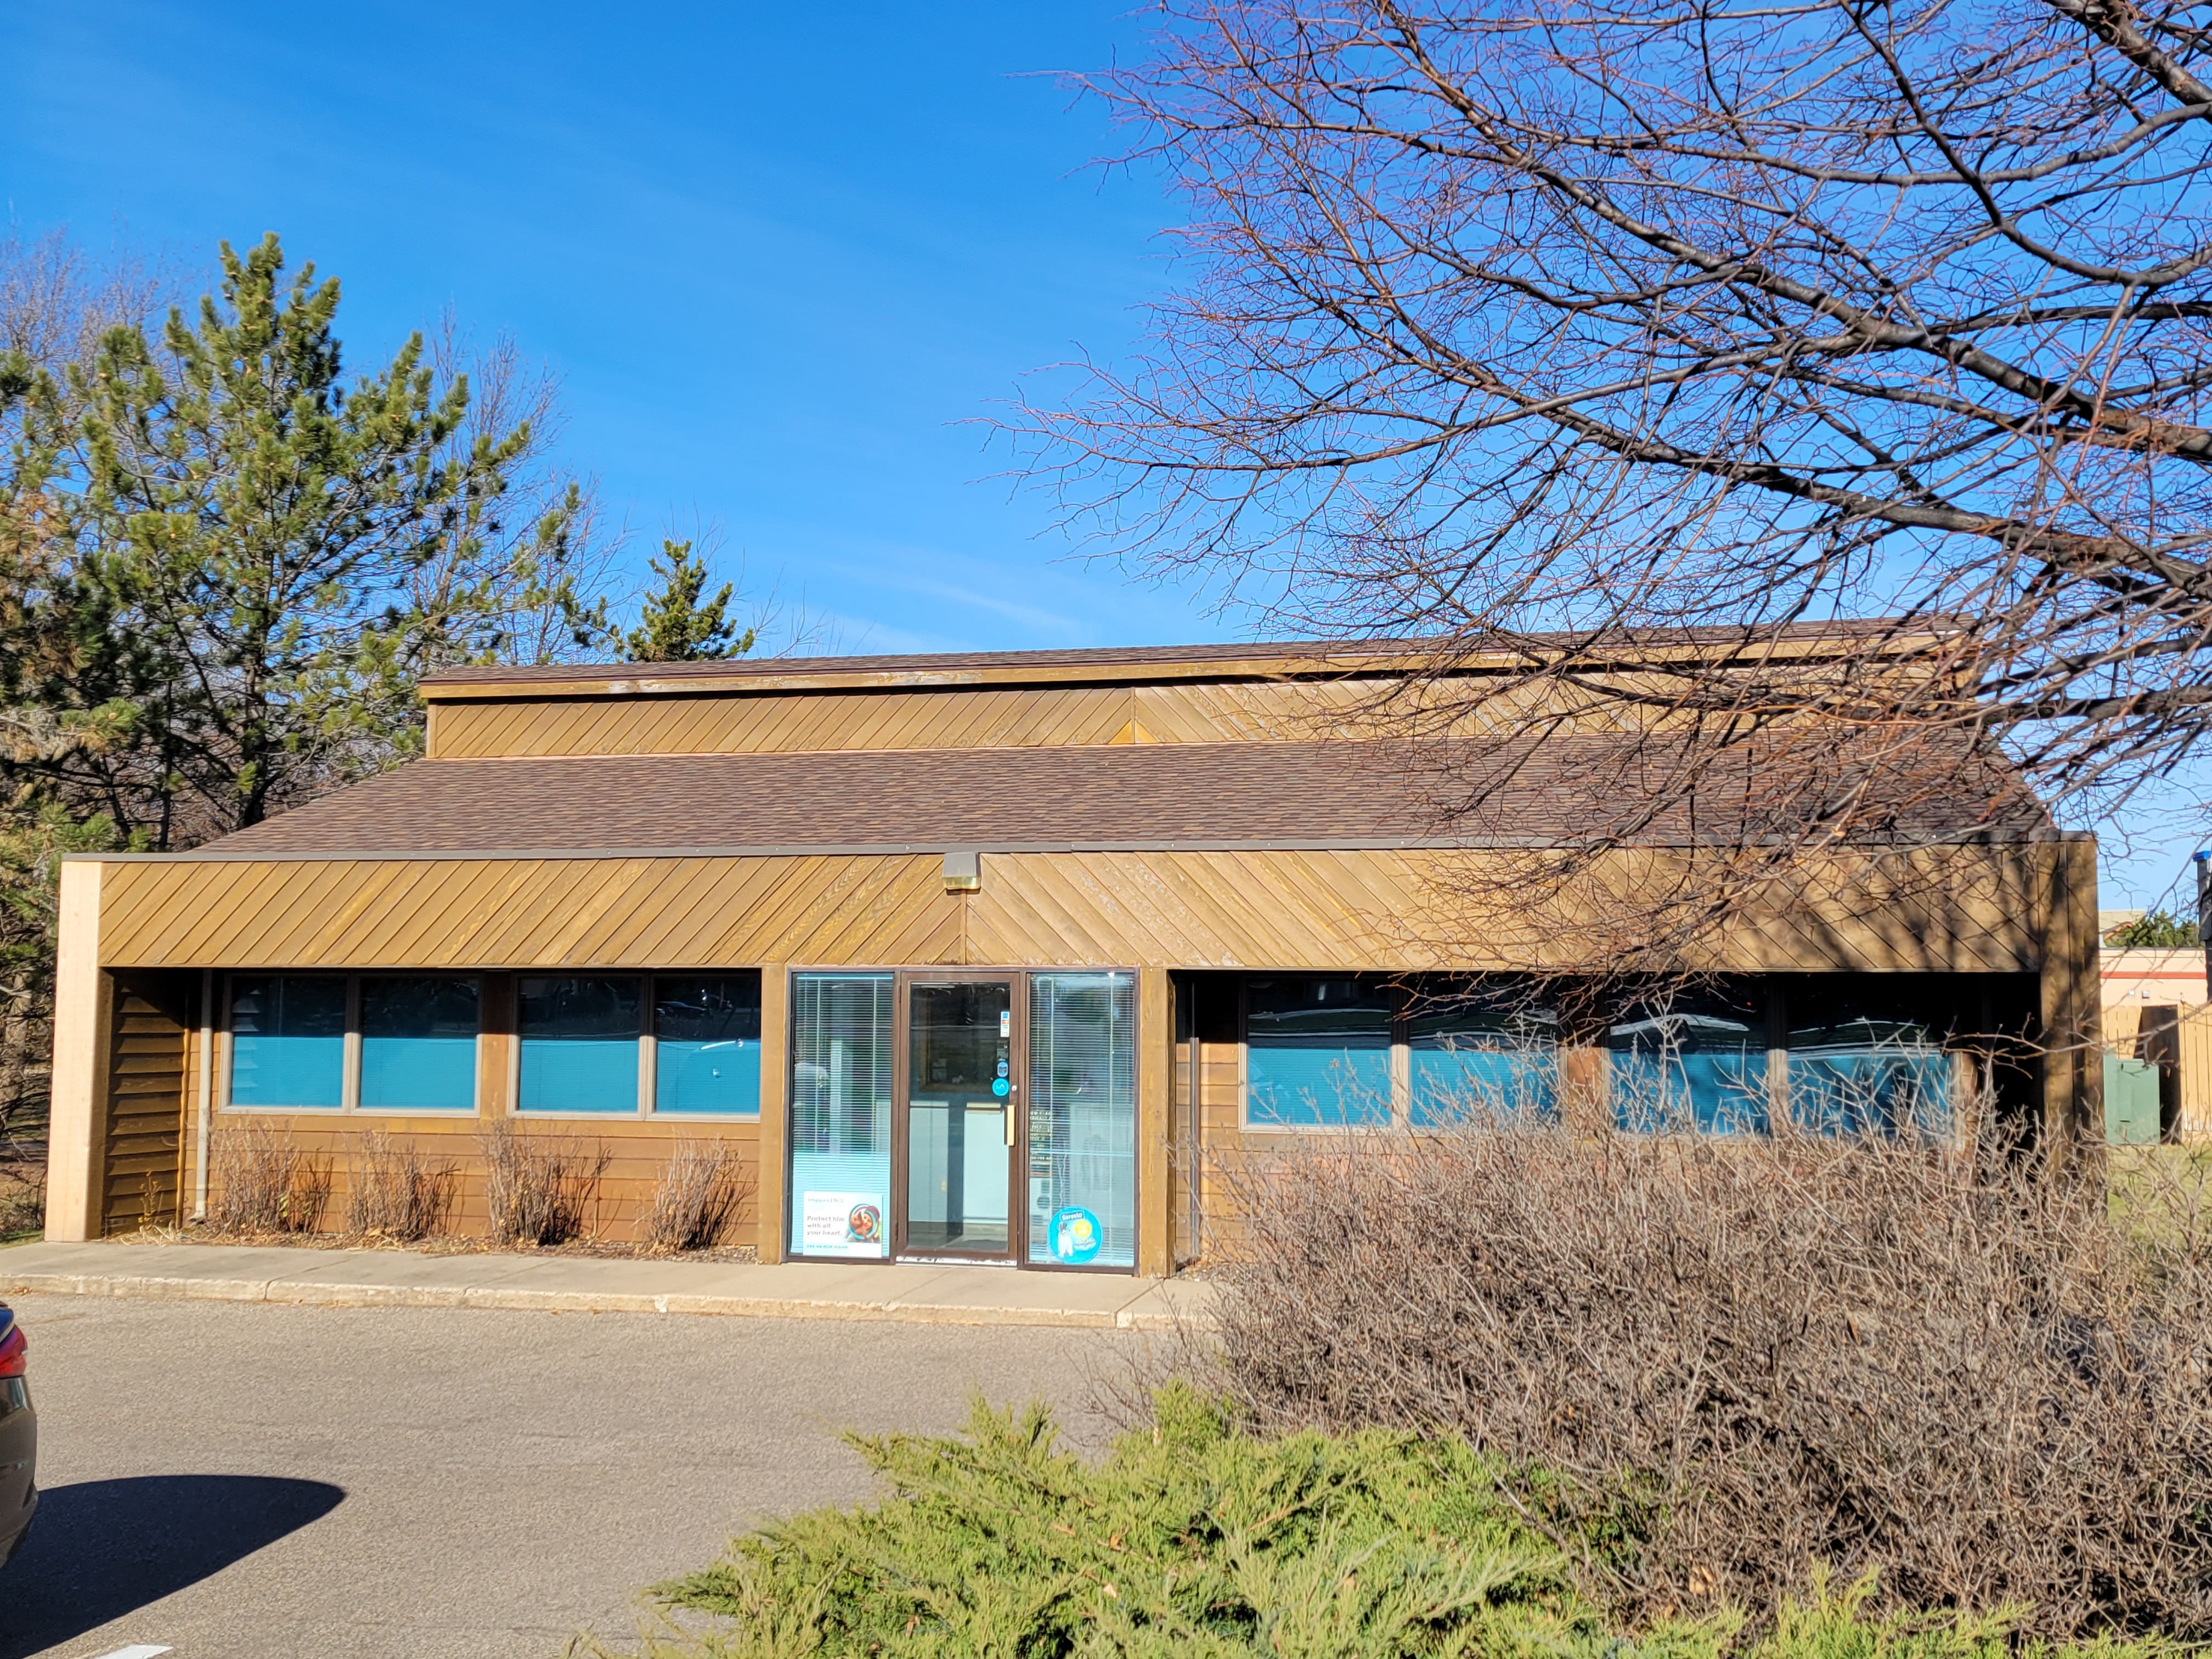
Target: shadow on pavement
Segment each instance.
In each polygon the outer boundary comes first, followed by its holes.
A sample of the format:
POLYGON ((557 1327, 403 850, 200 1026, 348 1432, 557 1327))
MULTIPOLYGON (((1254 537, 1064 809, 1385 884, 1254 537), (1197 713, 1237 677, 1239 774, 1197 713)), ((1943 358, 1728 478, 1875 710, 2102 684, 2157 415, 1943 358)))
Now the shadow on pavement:
MULTIPOLYGON (((73 1639, 221 1571, 331 1511, 346 1495, 339 1487, 319 1482, 270 1477, 183 1474, 139 1477, 79 1483, 44 1491, 32 1533, 12 1563, 0 1572, 0 1659, 20 1659, 73 1639)), ((159 1632, 132 1635, 133 1641, 160 1641, 159 1632)))

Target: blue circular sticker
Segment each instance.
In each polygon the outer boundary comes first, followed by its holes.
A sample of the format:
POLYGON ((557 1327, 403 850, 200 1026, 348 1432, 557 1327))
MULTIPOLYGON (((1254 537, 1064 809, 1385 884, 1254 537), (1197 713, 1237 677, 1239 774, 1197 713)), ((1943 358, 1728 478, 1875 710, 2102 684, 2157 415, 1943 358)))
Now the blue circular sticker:
POLYGON ((1010 1084, 1007 1079, 1001 1077, 992 1079, 991 1089, 994 1095, 1001 1097, 1006 1097, 1010 1091, 1010 1084))
POLYGON ((1103 1230, 1097 1216, 1086 1208, 1070 1205, 1055 1211, 1048 1226, 1051 1251, 1056 1260, 1071 1264, 1088 1263, 1097 1255, 1103 1245, 1103 1230))

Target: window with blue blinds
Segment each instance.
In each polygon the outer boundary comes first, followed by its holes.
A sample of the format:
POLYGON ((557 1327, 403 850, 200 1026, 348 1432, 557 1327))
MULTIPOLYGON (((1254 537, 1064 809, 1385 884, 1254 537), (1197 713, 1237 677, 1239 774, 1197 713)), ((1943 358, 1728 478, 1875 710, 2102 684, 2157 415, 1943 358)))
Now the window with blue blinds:
POLYGON ((343 1103, 349 981, 341 975, 238 975, 231 981, 228 1099, 234 1107, 337 1110, 343 1103))
POLYGON ((1801 1128, 1830 1135, 1919 1135, 1932 1139, 1948 1138, 1953 1127, 1953 1086, 1955 1061, 1926 1025, 1908 1018, 1885 1018, 1844 1006, 1794 1012, 1786 1041, 1790 1117, 1801 1128))
POLYGON ((1346 1125, 1386 1125, 1391 1121, 1391 997, 1388 986, 1350 976, 1266 975, 1246 981, 1246 1121, 1255 1127, 1311 1127, 1346 1125))
POLYGON ((518 984, 518 1034, 520 1048, 516 1108, 519 1111, 635 1112, 639 1108, 641 981, 633 978, 525 977, 518 984))
POLYGON ((801 1255, 878 1259, 889 1254, 895 976, 890 974, 800 974, 792 980, 792 1074, 789 1133, 790 1250, 801 1255))
POLYGON ((1135 976, 1127 973, 1035 974, 1030 980, 1029 1072, 1029 1260, 1040 1265, 1133 1268, 1136 1258, 1135 1130, 1135 976))
POLYGON ((443 976, 367 976, 361 981, 361 1073, 359 1105, 365 1110, 473 1110, 477 1098, 477 1041, 479 1026, 479 988, 475 980, 443 976))
POLYGON ((1409 1052, 1410 1122, 1417 1127, 1505 1115, 1549 1120, 1558 1110, 1558 1018, 1553 1010, 1522 1005, 1510 992, 1490 993, 1471 988, 1417 994, 1407 1009, 1407 1037, 1409 1052))
POLYGON ((1631 1133, 1694 1132, 1724 1134, 1765 1133, 1771 1123, 1765 1002, 1763 988, 1683 994, 1662 1004, 1624 1012, 1607 1030, 1608 1096, 1615 1124, 1631 1133))
POLYGON ((654 981, 655 1112, 757 1116, 760 1108, 761 980, 758 971, 733 975, 696 976, 659 975, 654 981))

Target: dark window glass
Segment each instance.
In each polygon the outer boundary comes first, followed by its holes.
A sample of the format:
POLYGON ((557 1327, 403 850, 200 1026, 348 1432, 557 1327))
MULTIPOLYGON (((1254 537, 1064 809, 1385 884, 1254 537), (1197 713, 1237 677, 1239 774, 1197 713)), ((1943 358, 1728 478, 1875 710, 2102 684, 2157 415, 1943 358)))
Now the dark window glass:
POLYGON ((1387 985, 1352 976, 1267 975, 1247 980, 1247 1121, 1254 1125, 1296 1127, 1386 1124, 1390 1121, 1390 1069, 1391 995, 1387 985))
POLYGON ((1754 986, 1684 993, 1624 1012, 1607 1031, 1609 1098, 1616 1124, 1634 1133, 1695 1131, 1713 1133, 1765 1133, 1770 1127, 1765 1001, 1763 989, 1754 986))
POLYGON ((757 1115, 760 1102, 761 984, 758 972, 718 976, 655 977, 655 1110, 660 1112, 690 1112, 757 1115))
POLYGON ((1943 1050, 1941 1033, 1901 988, 1887 994, 1876 983, 1844 980, 1833 982, 1811 981, 1793 988, 1789 997, 1788 1068, 1789 1110, 1792 1121, 1808 1130, 1838 1135, 1920 1133, 1939 1138, 1948 1134, 1952 1121, 1953 1058, 1943 1050))
POLYGON ((447 976, 398 977, 368 976, 361 982, 362 1065, 360 1105, 371 1109, 471 1109, 476 1103, 477 1038, 479 1024, 479 988, 475 980, 447 976))
POLYGON ((1558 1018, 1554 1010, 1534 1005, 1510 987, 1445 982, 1419 986, 1409 998, 1407 1015, 1410 1080, 1410 1121, 1420 1127, 1491 1115, 1532 1115, 1547 1120, 1557 1113, 1558 1018))
POLYGON ((240 1106, 320 1109, 339 1108, 343 1103, 347 986, 343 977, 323 975, 240 975, 231 981, 230 1103, 240 1106))
POLYGON ((636 1111, 639 1099, 639 1048, 641 982, 636 978, 579 977, 524 977, 519 983, 518 1025, 520 1048, 518 1109, 524 1111, 636 1111))

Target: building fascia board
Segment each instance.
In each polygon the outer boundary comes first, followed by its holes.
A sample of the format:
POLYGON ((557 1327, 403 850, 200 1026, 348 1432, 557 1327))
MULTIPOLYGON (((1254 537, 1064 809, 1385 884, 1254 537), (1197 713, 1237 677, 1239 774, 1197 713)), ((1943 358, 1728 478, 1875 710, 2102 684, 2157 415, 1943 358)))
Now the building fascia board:
POLYGON ((743 672, 654 674, 649 665, 625 665, 623 672, 598 670, 426 678, 421 692, 429 702, 662 696, 740 696, 836 691, 889 691, 1237 681, 1331 680, 1407 677, 1432 672, 1458 679, 1529 672, 1550 652, 1574 653, 1583 672, 1624 671, 1694 661, 1752 664, 1858 655, 1874 648, 1890 655, 1936 644, 1946 635, 1931 629, 1880 641, 1843 636, 1694 642, 1570 643, 1535 650, 1464 653, 1413 649, 1269 653, 1261 650, 1249 657, 1113 660, 1110 657, 1053 663, 1010 662, 863 669, 827 659, 813 669, 794 661, 788 672, 756 667, 743 672))
MULTIPOLYGON (((1526 852, 1576 850, 1571 844, 1547 838, 1481 837, 1453 839, 1305 839, 1032 842, 930 842, 787 846, 732 845, 651 845, 582 848, 503 847, 428 849, 297 849, 227 852, 208 849, 172 853, 89 853, 64 854, 62 862, 178 864, 334 863, 401 861, 617 860, 939 855, 949 851, 1011 855, 1127 853, 1345 852, 1373 851, 1526 852)), ((1957 847, 2026 846, 2092 840, 2089 832, 2038 830, 1990 832, 1960 839, 1919 841, 1892 846, 1857 845, 1832 849, 1842 854, 1876 857, 1957 847)), ((1787 844, 1776 839, 1745 843, 1654 839, 1617 848, 1622 851, 1687 851, 1741 845, 1762 847, 1787 844)))

